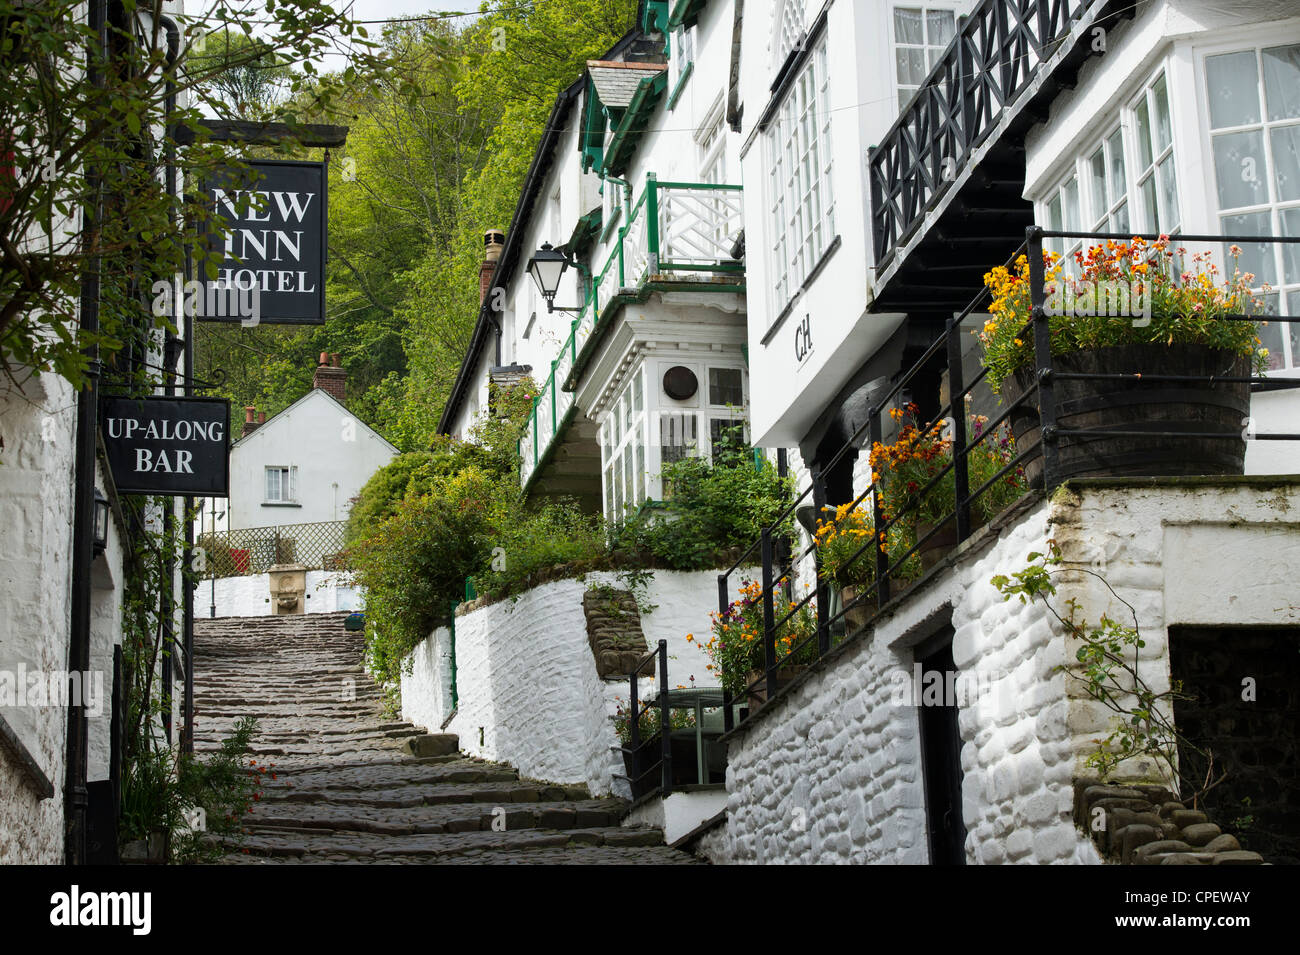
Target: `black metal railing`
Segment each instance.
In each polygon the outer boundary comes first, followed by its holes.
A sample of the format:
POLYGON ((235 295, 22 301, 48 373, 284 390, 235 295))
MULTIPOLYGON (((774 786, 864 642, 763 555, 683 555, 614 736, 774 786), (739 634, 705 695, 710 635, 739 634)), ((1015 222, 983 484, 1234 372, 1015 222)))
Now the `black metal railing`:
POLYGON ((345 570, 345 521, 290 524, 201 533, 196 541, 196 551, 203 553, 206 565, 202 575, 222 578, 263 573, 276 564, 300 564, 312 570, 345 570))
POLYGON ((667 640, 660 640, 657 647, 638 660, 629 677, 629 707, 627 716, 629 729, 629 743, 621 749, 626 758, 627 775, 634 799, 653 791, 655 787, 653 776, 658 770, 658 787, 665 798, 672 792, 671 714, 667 670, 667 640), (642 704, 638 698, 638 678, 650 663, 657 661, 659 692, 656 699, 642 704), (642 740, 640 729, 641 717, 656 705, 659 709, 659 733, 648 740, 642 740), (659 750, 656 758, 652 750, 657 743, 659 750))
MULTIPOLYGON (((814 471, 810 483, 718 579, 720 616, 736 608, 730 601, 731 579, 759 551, 762 589, 748 601, 761 601, 763 663, 760 678, 743 688, 746 700, 770 701, 782 688, 781 668, 793 659, 825 656, 835 644, 869 629, 880 611, 896 596, 895 584, 917 584, 917 577, 903 569, 946 529, 955 528, 956 547, 973 534, 972 509, 999 481, 1033 463, 1042 476, 1025 484, 1023 497, 1040 497, 1060 483, 1060 451, 1087 439, 1133 437, 1149 442, 1168 439, 1300 441, 1300 433, 1260 433, 1248 428, 1206 431, 1195 421, 1160 420, 1129 429, 1061 426, 1057 383, 1078 380, 1121 381, 1140 386, 1174 383, 1237 384, 1257 389, 1300 388, 1300 380, 1227 373, 1199 375, 1128 372, 1084 372, 1064 370, 1053 356, 1043 253, 1045 240, 1157 240, 1168 237, 1046 231, 1030 226, 1025 241, 1005 264, 1012 266, 1022 253, 1028 259, 1031 317, 1019 333, 1032 337, 1033 361, 1023 392, 1010 398, 1004 393, 1000 407, 974 436, 967 431, 967 403, 989 374, 984 366, 966 382, 962 366, 963 320, 979 313, 991 298, 986 289, 948 323, 944 333, 876 400, 864 425, 828 460, 814 471), (874 473, 868 487, 847 505, 850 514, 870 500, 872 534, 847 562, 872 561, 872 581, 832 612, 830 585, 822 579, 817 539, 787 560, 774 561, 780 529, 811 498, 821 514, 825 492, 821 478, 859 449, 865 436, 872 449, 885 439, 888 413, 914 382, 933 369, 936 362, 945 363, 949 399, 917 431, 946 425, 952 458, 910 496, 909 502, 892 515, 882 512, 882 479, 874 473), (1014 415, 1032 414, 1038 423, 1036 440, 1015 447, 1004 465, 972 489, 969 458, 981 444, 995 440, 1014 415), (924 529, 916 519, 921 503, 952 475, 953 507, 924 529), (778 653, 778 636, 806 607, 815 607, 816 630, 778 653), (792 598, 795 568, 810 557, 818 569, 817 585, 799 601, 792 598), (891 529, 913 530, 896 545, 888 543, 891 529), (785 614, 776 613, 777 593, 784 595, 785 614)), ((1300 238, 1180 234, 1178 244, 1299 244, 1300 238)), ((1300 317, 1240 313, 1215 316, 1231 322, 1300 322, 1300 317)), ((1133 477, 1143 473, 1140 465, 1125 472, 1133 477)))
POLYGON ((956 181, 956 171, 968 167, 973 152, 987 139, 1007 111, 1030 86, 1044 63, 1051 59, 1088 14, 1093 23, 1110 4, 1105 0, 984 0, 962 20, 953 40, 878 146, 870 150, 869 165, 875 262, 878 269, 888 264, 897 246, 919 226, 926 214, 956 181))

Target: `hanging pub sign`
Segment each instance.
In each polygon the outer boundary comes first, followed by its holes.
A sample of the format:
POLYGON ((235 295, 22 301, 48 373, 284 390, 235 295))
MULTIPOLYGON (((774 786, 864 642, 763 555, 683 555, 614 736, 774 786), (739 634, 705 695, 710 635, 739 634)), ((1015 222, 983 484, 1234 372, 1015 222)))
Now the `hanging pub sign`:
POLYGON ((115 486, 120 493, 227 497, 229 482, 229 403, 226 399, 167 397, 133 398, 101 396, 101 434, 115 486))
POLYGON ((259 324, 323 324, 325 320, 325 276, 327 229, 327 173, 325 163, 300 161, 249 161, 254 178, 208 179, 203 186, 210 209, 225 220, 223 231, 209 231, 205 246, 220 259, 215 279, 202 275, 202 294, 184 304, 199 320, 237 322, 249 326, 259 324))

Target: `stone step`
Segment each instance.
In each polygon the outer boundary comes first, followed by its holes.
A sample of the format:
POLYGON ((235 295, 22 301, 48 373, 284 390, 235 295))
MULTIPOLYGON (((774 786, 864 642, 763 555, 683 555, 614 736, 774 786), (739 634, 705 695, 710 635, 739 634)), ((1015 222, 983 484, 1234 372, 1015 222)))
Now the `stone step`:
POLYGON ((196 752, 215 753, 241 718, 252 715, 259 723, 247 758, 263 789, 242 822, 243 836, 226 843, 222 864, 344 863, 621 864, 693 863, 694 857, 667 848, 658 829, 622 827, 628 807, 621 799, 592 798, 586 787, 525 779, 512 767, 459 753, 459 739, 383 715, 384 695, 363 669, 364 636, 342 629, 343 614, 269 618, 225 618, 198 622, 195 643, 196 752))
POLYGON ((396 858, 436 860, 472 852, 493 852, 499 850, 563 849, 582 846, 598 846, 614 848, 664 848, 662 832, 658 829, 618 827, 592 827, 560 831, 536 828, 503 831, 481 830, 397 835, 385 833, 342 831, 253 832, 238 842, 225 846, 241 855, 257 855, 277 857, 310 857, 314 860, 327 859, 331 856, 367 858, 377 862, 391 861, 396 858))

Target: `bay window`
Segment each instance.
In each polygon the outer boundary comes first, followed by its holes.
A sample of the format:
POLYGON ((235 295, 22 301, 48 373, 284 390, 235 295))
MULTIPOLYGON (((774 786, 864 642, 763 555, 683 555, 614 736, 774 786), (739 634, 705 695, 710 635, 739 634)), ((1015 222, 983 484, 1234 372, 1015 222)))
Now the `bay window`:
MULTIPOLYGON (((1118 115, 1099 125, 1106 132, 1079 152, 1038 206, 1038 219, 1047 230, 1129 234, 1134 233, 1178 233, 1182 226, 1167 78, 1162 69, 1149 81, 1118 115)), ((1084 240, 1047 239, 1044 246, 1068 258, 1084 247, 1084 240)))
POLYGON ((831 185, 830 114, 828 104, 828 75, 824 35, 794 78, 767 132, 768 188, 772 242, 770 248, 775 298, 774 318, 783 311, 824 254, 834 235, 834 203, 831 185))
MULTIPOLYGON (((1207 56, 1204 65, 1211 152, 1220 229, 1223 234, 1300 236, 1300 43, 1281 46, 1264 46, 1207 56)), ((1300 248, 1293 245, 1239 243, 1242 251, 1235 266, 1256 276, 1257 288, 1272 286, 1264 297, 1267 311, 1288 316, 1300 315, 1300 248)), ((1269 323, 1261 332, 1273 368, 1300 368, 1300 325, 1269 323)), ((1229 272, 1234 264, 1225 251, 1229 272)))

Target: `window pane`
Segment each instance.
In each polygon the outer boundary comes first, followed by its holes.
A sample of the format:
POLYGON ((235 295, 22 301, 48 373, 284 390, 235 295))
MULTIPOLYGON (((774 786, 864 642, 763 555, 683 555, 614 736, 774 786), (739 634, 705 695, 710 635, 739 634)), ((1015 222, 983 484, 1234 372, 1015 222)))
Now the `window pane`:
POLYGON ((1216 129, 1259 122, 1261 116, 1258 99, 1258 70, 1254 51, 1207 57, 1206 64, 1211 128, 1216 129))
POLYGON ((649 497, 649 488, 645 485, 649 478, 646 473, 645 456, 645 448, 639 441, 636 447, 636 467, 638 475, 638 480, 642 494, 642 498, 649 497))
POLYGON ((1180 215, 1178 203, 1178 196, 1173 155, 1169 155, 1159 166, 1159 173, 1161 189, 1161 216, 1158 231, 1169 232, 1177 228, 1180 224, 1180 215))
POLYGON ((634 505, 638 502, 637 497, 633 455, 630 448, 623 453, 624 484, 627 496, 627 504, 634 505))
POLYGON ((1094 221, 1105 215, 1110 205, 1107 200, 1104 150, 1099 148, 1091 157, 1089 163, 1090 195, 1092 206, 1092 214, 1094 221))
POLYGON ((894 12, 895 36, 895 42, 918 45, 922 45, 924 41, 922 30, 922 13, 921 9, 903 8, 896 8, 894 12))
POLYGON ((1254 131, 1217 135, 1212 140, 1219 205, 1222 210, 1260 204, 1267 202, 1266 173, 1262 131, 1254 131))
POLYGON ((1135 110, 1136 133, 1138 144, 1140 168, 1145 169, 1151 165, 1153 157, 1152 148, 1152 131, 1148 106, 1144 97, 1139 103, 1135 110))
POLYGON ((1062 205, 1059 195, 1051 200, 1048 205, 1048 229, 1055 231, 1062 229, 1062 205))
POLYGON ((1124 161, 1122 133, 1121 129, 1117 129, 1107 139, 1107 149, 1109 156, 1109 199, 1112 204, 1122 197, 1125 193, 1127 188, 1124 161))
MULTIPOLYGON (((1276 272, 1271 245, 1259 243, 1239 243, 1242 253, 1235 264, 1225 248, 1224 254, 1225 272, 1230 276, 1236 267, 1244 273, 1255 273, 1255 287, 1266 284, 1276 285, 1276 272)), ((1271 234, 1271 216, 1267 211, 1220 217, 1224 235, 1267 236, 1271 234)))
POLYGON ((634 411, 638 412, 642 410, 643 406, 642 377, 639 369, 634 374, 632 384, 632 406, 634 411))
POLYGON ((1269 120, 1274 121, 1289 118, 1300 118, 1300 44, 1263 50, 1262 54, 1265 85, 1265 94, 1269 120))
POLYGON ((928 11, 926 16, 927 36, 927 42, 932 46, 941 48, 947 45, 955 31, 955 17, 953 11, 928 11))
POLYGON ((1111 221, 1110 231, 1127 234, 1131 231, 1131 226, 1127 201, 1119 206, 1111 217, 1111 221))
POLYGON ((1140 188, 1142 203, 1143 225, 1148 230, 1158 230, 1159 214, 1157 203, 1157 191, 1154 173, 1141 183, 1140 188))
POLYGON ((901 48, 896 50, 897 74, 899 84, 914 87, 919 87, 926 76, 926 66, 924 50, 920 48, 901 48))
POLYGON ((744 427, 742 422, 729 419, 710 419, 710 438, 713 464, 737 464, 746 449, 744 437, 744 427))
POLYGON ((1154 120, 1155 148, 1158 153, 1169 147, 1172 142, 1172 131, 1166 79, 1162 75, 1153 86, 1153 95, 1155 114, 1154 120))
MULTIPOLYGON (((1267 322, 1259 329, 1258 334, 1264 347, 1268 349, 1268 367, 1270 371, 1283 367, 1285 359, 1283 348, 1283 323, 1277 322, 1267 322)), ((1293 346, 1293 355, 1296 354, 1293 346)))
MULTIPOLYGON (((1300 364, 1300 329, 1300 323, 1288 323, 1291 354, 1291 365, 1300 364)), ((1300 291, 1294 291, 1287 294, 1287 315, 1300 315, 1300 291)))
POLYGON ((1277 195, 1279 200, 1286 201, 1300 199, 1300 124, 1274 128, 1271 132, 1271 138, 1277 195))
POLYGON ((742 383, 741 373, 739 369, 718 368, 709 368, 709 403, 713 405, 728 405, 739 406, 743 404, 742 383))
POLYGON ((697 439, 696 430, 696 420, 694 414, 665 414, 660 417, 660 436, 661 460, 665 465, 682 459, 687 456, 688 450, 694 447, 697 439))
POLYGON ((1080 231, 1083 225, 1080 213, 1079 192, 1077 177, 1072 177, 1066 183, 1062 192, 1064 207, 1063 227, 1065 231, 1080 231))
POLYGON ((279 484, 279 471, 268 467, 265 472, 266 484, 266 490, 265 499, 268 501, 278 500, 279 494, 278 490, 279 484))
MULTIPOLYGON (((1287 244, 1282 246, 1286 283, 1300 283, 1300 244, 1287 244)), ((1300 236, 1300 208, 1284 210, 1281 214, 1281 235, 1292 237, 1300 236)), ((1300 312, 1293 311, 1289 314, 1300 314, 1300 312)))

